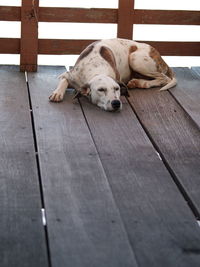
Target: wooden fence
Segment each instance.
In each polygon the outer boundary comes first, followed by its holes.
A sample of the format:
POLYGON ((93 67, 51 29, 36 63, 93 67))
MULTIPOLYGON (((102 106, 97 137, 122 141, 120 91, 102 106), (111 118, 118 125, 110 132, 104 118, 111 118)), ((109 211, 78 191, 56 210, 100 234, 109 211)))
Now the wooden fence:
MULTIPOLYGON (((20 54, 20 71, 37 71, 37 55, 40 54, 57 55, 64 54, 79 54, 87 45, 96 40, 83 40, 49 39, 38 39, 38 22, 63 22, 86 23, 113 23, 117 24, 117 37, 122 38, 132 39, 133 37, 134 24, 152 24, 175 25, 200 25, 200 11, 162 10, 148 10, 134 9, 134 0, 119 0, 118 9, 93 8, 89 9, 81 8, 66 8, 44 7, 39 7, 39 0, 22 0, 22 4, 21 7, 8 6, 0 6, 0 21, 21 21, 21 38, 0 38, 0 54, 20 54)), ((163 42, 153 41, 149 42, 144 40, 158 49, 162 55, 173 56, 200 56, 200 42, 163 42)))

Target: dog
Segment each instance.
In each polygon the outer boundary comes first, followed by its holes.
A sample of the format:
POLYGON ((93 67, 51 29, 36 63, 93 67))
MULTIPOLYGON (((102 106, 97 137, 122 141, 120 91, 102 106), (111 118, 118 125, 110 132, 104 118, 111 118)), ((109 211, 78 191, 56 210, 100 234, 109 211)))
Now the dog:
POLYGON ((71 70, 60 75, 60 80, 58 85, 49 98, 51 102, 59 102, 63 100, 66 88, 74 88, 76 92, 75 98, 83 95, 89 98, 92 103, 107 111, 116 111, 122 109, 122 103, 119 96, 124 95, 128 96, 128 88, 148 88, 162 86, 161 91, 166 90, 176 85, 177 82, 174 74, 171 68, 164 61, 157 50, 148 44, 136 42, 132 40, 122 39, 117 38, 115 39, 110 39, 97 41, 91 44, 80 54, 74 66, 71 70))

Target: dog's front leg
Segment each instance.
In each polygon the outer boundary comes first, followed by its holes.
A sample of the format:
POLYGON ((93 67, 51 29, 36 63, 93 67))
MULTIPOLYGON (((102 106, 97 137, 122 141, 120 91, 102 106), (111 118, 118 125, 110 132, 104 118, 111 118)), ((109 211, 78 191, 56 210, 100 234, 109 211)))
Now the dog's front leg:
POLYGON ((49 99, 50 101, 55 102, 61 102, 63 99, 65 92, 66 88, 67 88, 69 83, 68 82, 66 78, 61 76, 59 83, 57 87, 50 96, 49 99))

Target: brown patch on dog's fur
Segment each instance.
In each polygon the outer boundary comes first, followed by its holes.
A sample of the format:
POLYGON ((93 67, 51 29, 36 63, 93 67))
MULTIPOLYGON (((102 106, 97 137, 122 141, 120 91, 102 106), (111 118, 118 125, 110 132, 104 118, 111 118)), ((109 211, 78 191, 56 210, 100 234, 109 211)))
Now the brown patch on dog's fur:
POLYGON ((120 75, 117 69, 115 58, 111 50, 107 47, 102 46, 100 49, 100 54, 110 65, 113 69, 115 73, 116 77, 116 80, 120 80, 120 75))
POLYGON ((172 71, 162 58, 160 54, 154 47, 150 47, 150 51, 149 56, 155 61, 157 69, 158 72, 166 74, 168 77, 172 79, 173 77, 174 76, 172 71))
POLYGON ((130 54, 136 51, 137 50, 137 46, 134 45, 130 47, 129 50, 129 54, 130 54))

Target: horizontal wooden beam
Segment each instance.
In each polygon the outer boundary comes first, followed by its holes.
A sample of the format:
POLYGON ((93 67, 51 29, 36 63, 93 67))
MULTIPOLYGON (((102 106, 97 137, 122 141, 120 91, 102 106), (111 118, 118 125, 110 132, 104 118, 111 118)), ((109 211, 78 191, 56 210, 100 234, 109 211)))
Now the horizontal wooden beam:
MULTIPOLYGON (((71 40, 49 39, 38 39, 38 53, 48 55, 57 55, 64 54, 62 55, 78 54, 88 45, 97 40, 71 40)), ((200 42, 171 42, 149 41, 143 41, 149 44, 156 48, 162 55, 169 56, 200 56, 200 42)), ((20 38, 0 38, 0 53, 5 54, 20 54, 20 38)), ((142 40, 138 42, 143 42, 142 40)))
POLYGON ((56 39, 39 39, 38 42, 39 47, 38 49, 38 53, 41 54, 52 54, 56 55, 73 54, 80 54, 81 51, 87 46, 91 43, 97 41, 95 40, 74 40, 56 39))
MULTIPOLYGON (((39 39, 39 46, 38 53, 41 54, 52 54, 56 55, 65 54, 78 54, 88 45, 97 40, 78 40, 48 39, 39 39)), ((158 50, 162 55, 171 56, 200 56, 200 42, 169 42, 149 41, 143 41, 153 46, 158 49, 158 50)))
POLYGON ((136 9, 133 11, 132 22, 134 24, 155 24, 176 25, 200 25, 200 12, 198 11, 190 11, 170 10, 142 10, 136 9))
POLYGON ((20 52, 20 39, 18 38, 0 38, 0 53, 3 54, 19 54, 20 52))
MULTIPOLYGON (((94 8, 89 9, 85 8, 67 8, 45 7, 39 7, 39 18, 38 18, 40 22, 74 22, 97 23, 118 23, 118 9, 94 8)), ((132 11, 132 24, 155 24, 178 25, 200 25, 200 11, 171 10, 154 10, 136 9, 132 11)), ((0 6, 0 21, 21 21, 21 7, 9 6, 0 6)))
POLYGON ((93 8, 89 9, 85 8, 66 8, 44 7, 40 7, 39 10, 39 21, 42 22, 67 22, 88 23, 117 23, 117 9, 113 9, 93 8))
POLYGON ((154 47, 159 51, 161 55, 166 56, 200 56, 200 42, 173 42, 155 41, 141 41, 147 43, 154 47))
POLYGON ((21 19, 21 7, 9 6, 0 6, 0 21, 20 21, 21 19))

